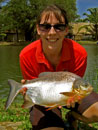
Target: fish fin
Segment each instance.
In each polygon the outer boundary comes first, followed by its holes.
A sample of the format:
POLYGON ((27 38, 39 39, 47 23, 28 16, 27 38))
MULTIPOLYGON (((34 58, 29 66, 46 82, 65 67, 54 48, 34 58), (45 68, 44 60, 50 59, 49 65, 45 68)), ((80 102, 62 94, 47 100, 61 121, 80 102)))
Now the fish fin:
POLYGON ((25 101, 21 107, 24 108, 29 108, 33 106, 35 105, 31 102, 29 102, 27 101, 28 102, 25 101))
POLYGON ((56 108, 60 105, 55 105, 55 106, 47 108, 46 111, 48 111, 56 108))
POLYGON ((38 77, 41 77, 46 76, 53 73, 54 72, 43 72, 41 73, 40 73, 38 77))
POLYGON ((11 104, 19 92, 20 88, 21 90, 22 85, 19 83, 11 79, 10 80, 9 78, 8 83, 10 86, 10 90, 8 98, 6 103, 5 107, 6 111, 11 104))
POLYGON ((24 102, 22 106, 22 108, 29 108, 35 105, 33 103, 32 101, 28 95, 26 93, 24 96, 24 102))
POLYGON ((65 96, 74 96, 74 93, 72 92, 62 92, 59 94, 63 94, 65 96))

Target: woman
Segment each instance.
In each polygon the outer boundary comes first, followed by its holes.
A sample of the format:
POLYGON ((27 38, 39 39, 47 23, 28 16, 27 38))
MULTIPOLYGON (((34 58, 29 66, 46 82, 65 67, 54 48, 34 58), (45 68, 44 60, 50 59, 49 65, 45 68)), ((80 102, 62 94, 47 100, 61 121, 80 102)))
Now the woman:
MULTIPOLYGON (((66 38, 65 37, 68 33, 68 22, 65 10, 64 10, 56 5, 52 5, 47 7, 43 10, 38 18, 36 26, 38 35, 40 36, 40 39, 30 44, 21 51, 20 56, 20 64, 23 76, 24 79, 28 80, 32 79, 37 78, 40 73, 47 71, 45 72, 52 71, 50 72, 59 71, 67 71, 72 72, 82 77, 83 77, 84 74, 86 69, 87 61, 87 54, 84 48, 80 45, 74 41, 66 38)), ((30 115, 31 122, 33 126, 33 130, 41 130, 39 129, 46 130, 64 130, 64 123, 61 116, 61 112, 59 108, 49 111, 45 111, 46 108, 37 105, 32 108, 30 115)), ((73 103, 66 105, 69 107, 74 105, 73 103)))

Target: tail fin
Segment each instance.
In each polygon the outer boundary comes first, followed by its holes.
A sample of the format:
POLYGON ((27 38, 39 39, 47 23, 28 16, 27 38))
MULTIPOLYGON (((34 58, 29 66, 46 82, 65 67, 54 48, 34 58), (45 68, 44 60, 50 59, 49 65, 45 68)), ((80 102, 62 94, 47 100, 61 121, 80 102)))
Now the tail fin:
POLYGON ((6 111, 11 104, 19 92, 20 88, 21 90, 22 85, 19 83, 11 79, 10 80, 9 78, 8 83, 10 86, 10 92, 5 106, 6 111))

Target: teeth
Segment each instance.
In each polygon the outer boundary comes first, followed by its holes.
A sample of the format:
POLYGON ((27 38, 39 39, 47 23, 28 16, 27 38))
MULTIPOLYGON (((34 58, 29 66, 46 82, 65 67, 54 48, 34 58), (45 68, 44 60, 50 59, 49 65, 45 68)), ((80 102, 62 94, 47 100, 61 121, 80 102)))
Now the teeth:
POLYGON ((56 40, 48 40, 51 42, 56 42, 56 40))

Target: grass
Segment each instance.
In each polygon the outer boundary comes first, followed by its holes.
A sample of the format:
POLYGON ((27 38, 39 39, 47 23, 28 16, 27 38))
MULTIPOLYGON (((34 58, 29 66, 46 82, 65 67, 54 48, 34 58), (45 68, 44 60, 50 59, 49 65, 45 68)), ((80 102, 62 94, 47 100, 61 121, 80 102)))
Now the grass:
POLYGON ((95 44, 97 45, 98 41, 88 40, 89 41, 85 40, 81 40, 83 41, 76 41, 81 44, 86 44, 90 45, 95 44))
POLYGON ((12 122, 22 122, 22 124, 23 125, 19 126, 19 130, 21 127, 21 130, 30 130, 32 128, 31 124, 29 120, 29 110, 27 109, 22 109, 21 106, 23 102, 22 101, 17 103, 13 103, 7 111, 5 111, 5 104, 6 100, 5 99, 1 101, 0 102, 0 122, 9 122, 7 121, 12 122))
MULTIPOLYGON (((29 120, 29 110, 27 109, 22 109, 21 106, 23 102, 23 101, 12 103, 12 104, 8 110, 6 111, 5 112, 5 108, 4 108, 6 100, 4 98, 0 103, 0 122, 5 122, 9 121, 10 122, 22 122, 22 126, 21 124, 17 129, 18 130, 18 129, 25 130, 30 130, 32 128, 31 124, 29 120)), ((81 122, 79 124, 80 128, 82 128, 82 130, 92 130, 90 129, 94 130, 98 130, 98 123, 92 123, 93 128, 92 126, 92 128, 85 124, 81 122)), ((66 123, 66 121, 65 117, 66 113, 70 110, 65 109, 64 107, 62 110, 62 116, 66 123)))

